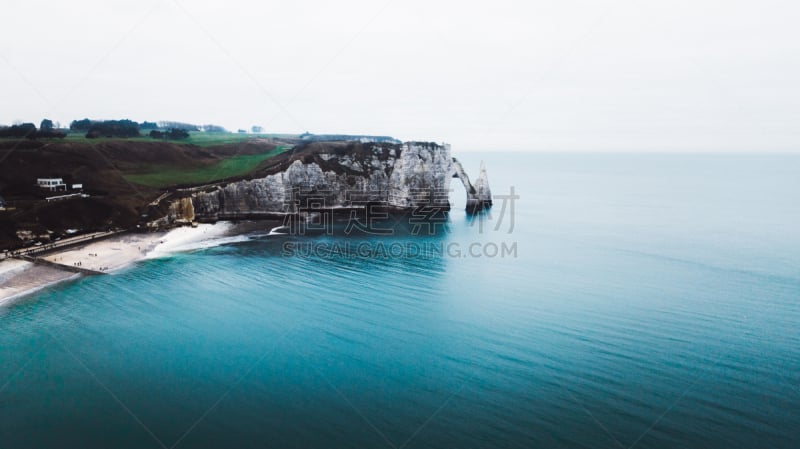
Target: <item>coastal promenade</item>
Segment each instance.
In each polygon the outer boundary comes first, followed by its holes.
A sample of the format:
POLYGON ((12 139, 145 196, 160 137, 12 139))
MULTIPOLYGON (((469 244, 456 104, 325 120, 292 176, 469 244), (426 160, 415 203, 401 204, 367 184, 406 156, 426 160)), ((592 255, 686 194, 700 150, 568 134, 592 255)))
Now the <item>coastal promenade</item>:
POLYGON ((29 248, 22 249, 7 253, 3 258, 14 258, 31 262, 37 265, 41 265, 63 270, 70 272, 88 275, 106 274, 103 269, 84 267, 82 263, 76 262, 72 264, 60 263, 61 258, 44 258, 45 255, 65 250, 72 247, 94 243, 127 232, 123 230, 116 230, 112 231, 91 233, 60 240, 56 242, 41 245, 29 248))
POLYGON ((114 230, 112 231, 90 233, 64 239, 54 242, 37 246, 25 248, 9 252, 6 257, 18 257, 42 255, 50 252, 64 249, 76 245, 90 243, 111 237, 126 232, 125 230, 114 230))

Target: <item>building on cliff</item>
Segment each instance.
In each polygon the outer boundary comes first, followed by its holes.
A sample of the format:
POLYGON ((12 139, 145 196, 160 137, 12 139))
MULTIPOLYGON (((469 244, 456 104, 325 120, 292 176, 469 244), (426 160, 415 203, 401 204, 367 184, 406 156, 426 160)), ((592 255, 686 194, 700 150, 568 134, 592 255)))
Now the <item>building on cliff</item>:
POLYGON ((37 178, 37 185, 41 188, 46 189, 52 191, 63 191, 67 190, 67 185, 62 178, 37 178))

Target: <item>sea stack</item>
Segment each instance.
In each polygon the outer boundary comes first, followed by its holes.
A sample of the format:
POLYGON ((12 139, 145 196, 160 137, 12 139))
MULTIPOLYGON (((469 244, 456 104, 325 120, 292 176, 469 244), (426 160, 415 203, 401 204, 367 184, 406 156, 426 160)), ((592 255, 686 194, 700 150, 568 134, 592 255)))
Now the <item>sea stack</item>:
POLYGON ((466 193, 466 210, 470 213, 476 213, 492 206, 492 199, 485 164, 481 161, 480 172, 475 184, 471 183, 469 177, 460 162, 455 157, 452 160, 453 173, 452 177, 459 178, 464 186, 466 193))
POLYGON ((467 211, 476 212, 492 206, 492 197, 487 174, 484 161, 481 161, 480 168, 480 173, 473 186, 475 191, 471 198, 468 198, 467 203, 467 211))

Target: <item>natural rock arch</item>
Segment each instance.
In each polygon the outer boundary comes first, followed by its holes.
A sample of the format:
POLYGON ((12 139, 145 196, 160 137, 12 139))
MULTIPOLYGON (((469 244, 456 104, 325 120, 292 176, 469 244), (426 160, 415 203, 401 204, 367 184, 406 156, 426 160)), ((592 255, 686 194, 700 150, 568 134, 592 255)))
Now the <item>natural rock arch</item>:
POLYGON ((453 174, 453 178, 459 178, 464 186, 467 198, 466 205, 466 210, 471 213, 475 213, 492 206, 492 198, 485 166, 484 162, 481 161, 479 175, 474 184, 470 180, 461 163, 456 158, 452 158, 453 174))

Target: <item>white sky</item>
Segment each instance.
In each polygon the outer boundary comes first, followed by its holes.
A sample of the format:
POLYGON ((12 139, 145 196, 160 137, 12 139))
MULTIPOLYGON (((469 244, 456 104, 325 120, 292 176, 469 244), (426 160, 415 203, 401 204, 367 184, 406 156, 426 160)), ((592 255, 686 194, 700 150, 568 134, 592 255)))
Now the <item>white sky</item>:
POLYGON ((66 123, 75 118, 122 118, 220 124, 233 130, 262 124, 268 132, 356 133, 390 135, 403 139, 446 141, 461 150, 782 151, 800 149, 800 3, 793 1, 609 1, 569 0, 535 1, 444 1, 404 0, 274 1, 104 0, 68 1, 0 0, 0 124, 49 118, 66 123))

